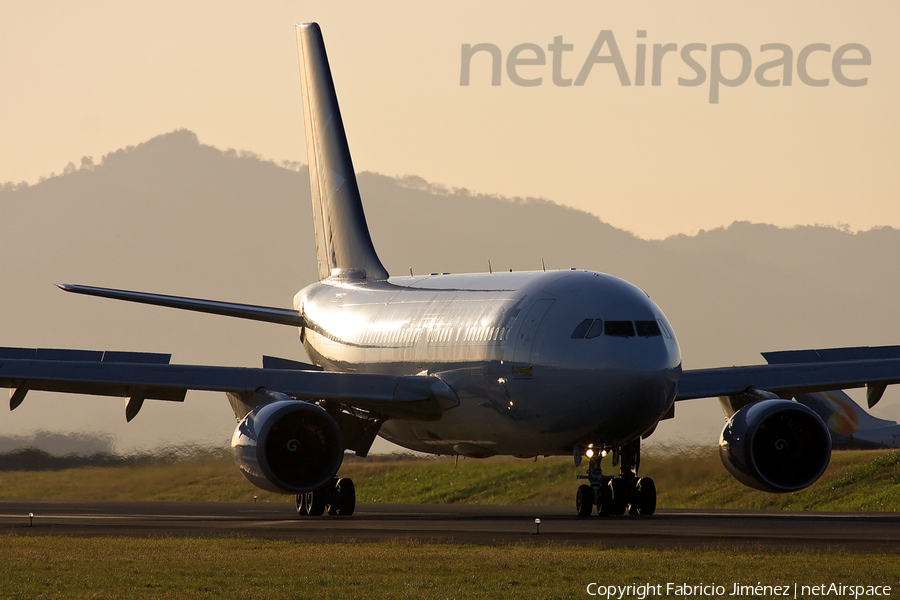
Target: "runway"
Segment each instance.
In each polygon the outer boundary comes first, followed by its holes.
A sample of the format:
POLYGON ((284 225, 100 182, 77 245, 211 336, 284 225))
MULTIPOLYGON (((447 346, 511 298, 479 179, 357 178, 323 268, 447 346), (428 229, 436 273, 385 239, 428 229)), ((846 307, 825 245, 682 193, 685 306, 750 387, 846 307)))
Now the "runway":
POLYGON ((772 511, 687 510, 661 509, 652 517, 577 518, 572 507, 461 505, 360 504, 352 517, 298 517, 291 503, 177 502, 100 502, 88 501, 16 500, 0 502, 0 532, 17 535, 175 537, 242 537, 321 542, 369 542, 399 540, 472 544, 556 544, 610 547, 690 548, 753 547, 780 549, 844 550, 855 552, 900 552, 900 513, 811 513, 772 511), (541 518, 540 534, 535 535, 535 518, 541 518), (34 513, 33 526, 29 525, 28 513, 34 513))

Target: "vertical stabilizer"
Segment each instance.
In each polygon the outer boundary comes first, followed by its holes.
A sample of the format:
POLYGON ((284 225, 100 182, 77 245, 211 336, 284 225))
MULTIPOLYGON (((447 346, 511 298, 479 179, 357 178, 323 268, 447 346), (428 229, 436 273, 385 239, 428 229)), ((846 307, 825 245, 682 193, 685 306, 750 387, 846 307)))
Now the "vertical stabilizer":
POLYGON ((367 226, 323 40, 320 28, 316 23, 297 24, 297 32, 304 114, 317 253, 319 280, 329 277, 334 269, 362 269, 368 279, 383 279, 388 277, 388 273, 377 256, 367 226))

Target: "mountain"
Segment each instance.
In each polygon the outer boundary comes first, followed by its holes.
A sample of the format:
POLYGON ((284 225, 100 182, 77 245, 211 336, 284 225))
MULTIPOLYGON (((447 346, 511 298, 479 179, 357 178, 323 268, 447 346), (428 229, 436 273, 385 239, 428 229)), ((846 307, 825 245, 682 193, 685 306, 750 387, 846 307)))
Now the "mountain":
MULTIPOLYGON (((262 353, 304 360, 296 329, 63 294, 51 284, 68 282, 288 307, 295 292, 316 279, 307 167, 272 163, 253 154, 204 146, 191 131, 178 130, 104 156, 98 163, 88 158, 35 185, 0 185, 0 307, 0 345, 133 350, 171 352, 175 362, 259 366, 262 353)), ((544 199, 489 196, 435 185, 416 177, 395 178, 367 172, 358 177, 373 240, 386 267, 392 274, 485 271, 489 259, 494 270, 533 270, 575 267, 603 271, 628 279, 648 292, 667 314, 681 342, 685 368, 761 363, 760 351, 852 345, 900 344, 900 323, 893 306, 900 292, 900 231, 886 227, 857 233, 821 226, 783 228, 743 222, 695 235, 648 241, 611 226, 595 216, 544 199)), ((229 406, 218 394, 191 394, 185 406, 149 402, 134 423, 126 427, 121 404, 115 400, 33 394, 20 408, 0 420, 0 435, 19 435, 37 429, 65 432, 103 432, 116 436, 119 449, 228 439, 234 426, 229 406)), ((652 440, 715 444, 723 420, 714 399, 680 403, 675 420, 662 425, 652 440)), ((892 419, 900 418, 900 405, 890 391, 875 414, 892 419)))

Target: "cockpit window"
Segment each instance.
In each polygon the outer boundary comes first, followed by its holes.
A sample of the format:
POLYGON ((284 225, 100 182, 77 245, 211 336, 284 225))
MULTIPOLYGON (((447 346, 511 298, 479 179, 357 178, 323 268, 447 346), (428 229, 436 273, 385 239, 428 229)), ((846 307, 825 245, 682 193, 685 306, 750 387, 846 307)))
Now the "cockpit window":
POLYGON ((637 335, 641 337, 653 337, 662 335, 659 325, 656 320, 648 320, 644 321, 635 321, 637 335))
POLYGON ((635 336, 635 331, 633 323, 630 321, 606 321, 606 335, 610 336, 627 337, 631 337, 635 336))
POLYGON ((595 338, 602 334, 603 328, 603 321, 600 319, 596 319, 593 323, 586 336, 587 339, 595 338))
POLYGON ((571 336, 571 339, 583 339, 587 333, 591 326, 594 320, 592 319, 585 319, 577 325, 571 336))
POLYGON ((666 325, 663 321, 658 319, 657 322, 661 330, 664 337, 671 339, 672 335, 666 325))

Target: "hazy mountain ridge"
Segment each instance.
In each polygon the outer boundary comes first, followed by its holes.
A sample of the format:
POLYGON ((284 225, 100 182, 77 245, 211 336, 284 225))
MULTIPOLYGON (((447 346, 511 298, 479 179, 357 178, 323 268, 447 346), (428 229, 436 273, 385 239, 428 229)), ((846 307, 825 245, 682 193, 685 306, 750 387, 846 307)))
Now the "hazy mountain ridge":
MULTIPOLYGON (((304 359, 296 329, 63 294, 50 284, 71 282, 287 307, 296 291, 317 279, 306 166, 280 165, 252 154, 204 146, 191 131, 178 130, 90 161, 33 185, 0 185, 0 215, 5 226, 0 242, 0 345, 71 347, 172 352, 175 362, 257 366, 263 353, 304 359)), ((372 236, 383 261, 391 274, 486 271, 489 259, 494 270, 540 270, 542 257, 548 269, 576 267, 607 272, 627 279, 649 292, 670 318, 681 342, 686 368, 761 362, 759 351, 797 348, 900 343, 900 324, 893 306, 900 290, 900 231, 886 227, 854 234, 831 227, 778 228, 770 225, 739 223, 690 236, 648 241, 611 226, 591 214, 543 199, 498 197, 432 184, 417 177, 396 178, 365 172, 357 175, 372 236)), ((106 399, 35 395, 13 414, 0 420, 0 433, 19 432, 28 428, 113 431, 146 444, 151 431, 163 431, 169 441, 196 435, 217 441, 229 437, 234 421, 224 400, 213 394, 176 406, 149 403, 136 421, 141 427, 124 428, 121 403, 106 399)), ((679 407, 679 418, 658 432, 703 431, 714 439, 722 421, 716 402, 698 401, 679 407)), ((896 413, 896 403, 889 395, 882 404, 896 413)))
MULTIPOLYGON (((849 276, 870 274, 864 269, 859 269, 859 265, 877 261, 885 273, 897 273, 897 260, 893 265, 888 262, 900 255, 900 231, 891 227, 878 227, 868 230, 855 232, 828 226, 799 226, 783 228, 772 225, 743 222, 734 222, 728 226, 700 232, 694 236, 677 235, 658 242, 669 249, 697 253, 728 252, 741 253, 767 263, 776 264, 788 255, 793 266, 824 279, 830 279, 836 270, 849 276)), ((896 281, 882 281, 884 285, 892 286, 896 281)), ((860 280, 854 283, 862 284, 867 282, 860 280)))

